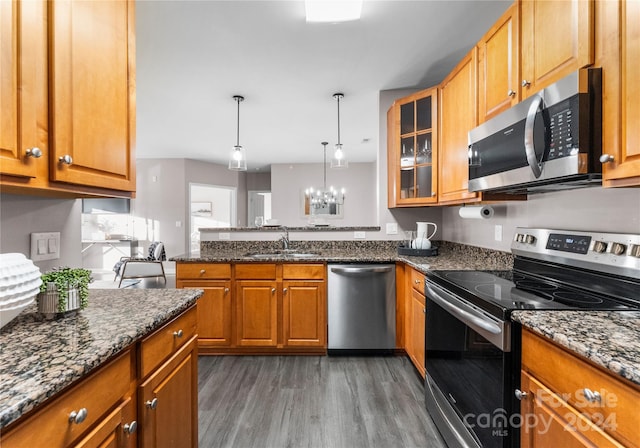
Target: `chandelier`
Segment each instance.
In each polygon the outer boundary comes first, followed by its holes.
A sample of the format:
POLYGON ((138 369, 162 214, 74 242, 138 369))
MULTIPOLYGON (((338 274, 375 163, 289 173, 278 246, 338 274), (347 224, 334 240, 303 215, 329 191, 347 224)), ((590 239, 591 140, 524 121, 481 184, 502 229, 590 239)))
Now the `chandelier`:
POLYGON ((317 211, 326 211, 327 214, 335 214, 337 213, 336 209, 338 205, 344 205, 345 193, 344 188, 339 191, 332 186, 327 189, 326 180, 327 172, 326 149, 328 142, 322 142, 324 155, 323 170, 324 175, 323 182, 323 188, 319 189, 309 188, 305 190, 305 198, 311 208, 317 211))

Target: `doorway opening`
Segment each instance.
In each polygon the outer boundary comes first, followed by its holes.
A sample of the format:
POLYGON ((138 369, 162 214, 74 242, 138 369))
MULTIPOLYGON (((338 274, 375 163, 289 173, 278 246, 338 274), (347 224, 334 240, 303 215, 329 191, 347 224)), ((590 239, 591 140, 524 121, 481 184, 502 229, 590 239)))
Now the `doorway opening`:
POLYGON ((233 187, 219 186, 206 184, 190 183, 189 188, 189 253, 192 254, 200 250, 200 233, 199 228, 223 228, 234 227, 237 220, 237 208, 236 204, 237 196, 237 189, 233 187))

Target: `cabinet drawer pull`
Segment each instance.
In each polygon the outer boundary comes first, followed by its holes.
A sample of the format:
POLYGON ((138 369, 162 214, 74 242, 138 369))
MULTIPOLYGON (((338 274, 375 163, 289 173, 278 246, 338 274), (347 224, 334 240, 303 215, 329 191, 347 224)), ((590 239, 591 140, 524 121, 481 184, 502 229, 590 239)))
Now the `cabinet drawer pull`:
POLYGON ((135 421, 130 422, 132 423, 128 423, 123 426, 123 430, 125 434, 129 435, 134 433, 137 429, 137 422, 135 421))
POLYGON ((525 79, 526 80, 522 80, 522 84, 521 82, 522 87, 529 87, 531 84, 531 82, 525 79))
POLYGON ((35 148, 31 148, 27 149, 25 153, 26 157, 40 158, 42 155, 42 151, 37 147, 33 147, 35 148))
POLYGON ((145 406, 150 409, 154 410, 157 408, 158 400, 157 398, 153 398, 152 400, 149 400, 145 402, 145 406))
POLYGON ((609 163, 614 161, 615 159, 613 155, 607 154, 602 154, 599 159, 600 162, 604 164, 605 163, 609 163))
POLYGON ((515 389, 515 396, 518 400, 522 400, 527 398, 528 395, 527 392, 522 391, 518 389, 515 389))
POLYGON ((417 279, 413 282, 416 284, 420 284, 422 282, 418 279, 417 279))
POLYGON ((201 275, 203 275, 207 272, 206 271, 205 269, 201 269, 200 272, 201 275))
POLYGON ((583 394, 587 401, 594 403, 595 402, 601 402, 602 398, 599 392, 590 390, 589 388, 584 388, 583 390, 583 394))
POLYGON ((73 411, 70 413, 68 418, 69 422, 73 423, 78 424, 82 423, 87 418, 88 414, 88 412, 86 408, 82 408, 78 411, 73 411))
POLYGON ((177 331, 175 331, 173 332, 173 336, 177 338, 181 338, 183 335, 183 330, 181 329, 177 331))
POLYGON ((66 155, 59 157, 59 163, 63 164, 70 165, 73 163, 73 160, 71 156, 67 154, 68 155, 66 155))

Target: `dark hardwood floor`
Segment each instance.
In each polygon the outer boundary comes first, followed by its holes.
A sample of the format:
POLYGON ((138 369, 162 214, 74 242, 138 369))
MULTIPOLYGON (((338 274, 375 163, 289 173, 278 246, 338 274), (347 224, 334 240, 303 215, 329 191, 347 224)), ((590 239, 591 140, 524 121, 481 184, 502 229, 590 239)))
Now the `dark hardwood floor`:
POLYGON ((238 447, 246 448, 323 447, 349 448, 364 447, 421 447, 438 448, 444 445, 425 409, 422 383, 409 360, 400 356, 377 357, 291 356, 200 356, 199 361, 199 448, 238 447))

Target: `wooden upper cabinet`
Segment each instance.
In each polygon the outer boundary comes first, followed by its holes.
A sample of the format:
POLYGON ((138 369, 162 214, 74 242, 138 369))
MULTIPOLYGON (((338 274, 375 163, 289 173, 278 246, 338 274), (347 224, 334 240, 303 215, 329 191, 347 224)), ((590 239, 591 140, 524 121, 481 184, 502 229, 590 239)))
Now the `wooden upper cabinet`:
POLYGON ((52 153, 50 160, 50 178, 55 181, 127 191, 135 191, 135 165, 134 149, 135 119, 134 110, 135 104, 134 1, 67 1, 57 0, 50 4, 50 46, 52 54, 50 65, 50 95, 51 127, 50 146, 52 153))
POLYGON ((437 88, 424 90, 398 100, 394 104, 388 112, 388 155, 389 188, 388 207, 411 206, 421 206, 437 203, 437 176, 438 172, 437 129, 437 88))
POLYGON ((640 70, 636 67, 640 56, 640 1, 598 1, 596 15, 596 64, 603 67, 603 141, 602 152, 613 158, 603 165, 603 185, 609 187, 640 186, 640 105, 640 70))
POLYGON ((0 84, 0 174, 31 178, 37 177, 39 163, 44 168, 47 164, 47 148, 46 131, 47 127, 46 98, 47 91, 46 50, 46 6, 44 1, 1 1, 0 6, 0 84))
POLYGON ((478 116, 479 124, 518 103, 520 98, 519 55, 519 31, 518 8, 515 2, 498 20, 477 44, 478 50, 478 116))
POLYGON ((524 99, 578 69, 593 64, 594 60, 594 0, 521 0, 520 4, 521 44, 520 54, 521 64, 521 95, 524 99))
POLYGON ((439 203, 459 203, 478 201, 480 194, 468 191, 468 132, 477 125, 476 94, 476 84, 477 50, 475 46, 462 60, 441 84, 439 92, 439 121, 440 125, 439 146, 439 184, 438 195, 439 203))

